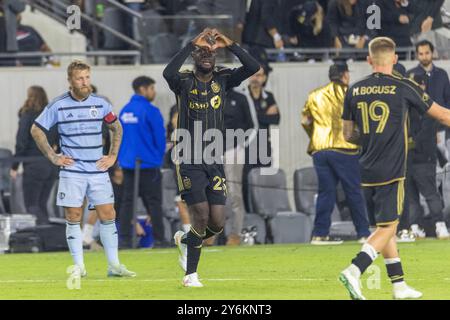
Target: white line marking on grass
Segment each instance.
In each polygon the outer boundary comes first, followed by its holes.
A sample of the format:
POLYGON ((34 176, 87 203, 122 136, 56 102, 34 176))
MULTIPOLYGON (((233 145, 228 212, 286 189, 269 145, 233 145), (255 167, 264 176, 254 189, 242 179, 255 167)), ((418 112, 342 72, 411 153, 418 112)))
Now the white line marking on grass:
MULTIPOLYGON (((256 281, 260 282, 289 281, 305 281, 307 282, 318 281, 320 282, 333 280, 335 279, 315 278, 283 278, 279 279, 265 278, 256 279, 234 278, 200 278, 204 281, 219 282, 224 282, 231 281, 240 282, 244 281, 247 282, 256 281)), ((180 280, 179 278, 173 279, 146 279, 132 278, 134 279, 126 278, 115 278, 113 279, 82 279, 82 282, 100 282, 123 281, 129 281, 152 282, 176 282, 180 280)), ((30 279, 28 280, 25 279, 21 280, 0 280, 0 283, 6 284, 9 283, 51 283, 66 282, 66 279, 30 279)), ((424 281, 428 279, 408 279, 414 281, 424 281)), ((450 278, 444 278, 443 281, 450 281, 450 278)))

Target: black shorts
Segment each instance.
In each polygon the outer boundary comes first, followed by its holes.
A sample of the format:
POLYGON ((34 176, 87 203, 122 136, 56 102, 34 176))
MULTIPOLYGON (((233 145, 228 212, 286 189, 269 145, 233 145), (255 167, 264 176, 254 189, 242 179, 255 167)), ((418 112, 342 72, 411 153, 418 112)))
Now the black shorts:
POLYGON ((398 222, 400 215, 403 213, 405 193, 404 188, 404 180, 400 180, 386 185, 365 187, 363 185, 363 190, 367 206, 369 220, 371 225, 382 226, 393 224, 398 222))
POLYGON ((207 164, 182 164, 176 166, 178 187, 182 198, 188 206, 207 201, 211 205, 225 205, 227 193, 225 174, 224 172, 223 165, 219 164, 205 165, 207 164))

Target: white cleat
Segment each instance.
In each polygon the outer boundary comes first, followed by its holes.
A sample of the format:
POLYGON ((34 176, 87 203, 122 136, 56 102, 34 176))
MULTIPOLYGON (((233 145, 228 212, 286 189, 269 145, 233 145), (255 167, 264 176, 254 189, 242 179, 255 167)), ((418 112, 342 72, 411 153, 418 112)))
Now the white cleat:
POLYGON ((414 238, 420 239, 424 239, 426 238, 426 234, 424 230, 425 229, 418 228, 420 227, 416 224, 412 224, 414 225, 411 225, 411 233, 416 237, 414 238))
POLYGON ((421 298, 423 294, 420 292, 412 288, 405 284, 406 285, 402 288, 394 288, 393 291, 393 298, 396 299, 417 299, 421 298))
POLYGON ((367 299, 363 296, 361 291, 359 278, 352 275, 350 271, 348 269, 344 269, 339 276, 339 280, 345 287, 348 291, 352 300, 365 300, 367 299))
POLYGON ((203 287, 203 284, 199 281, 197 273, 191 273, 193 274, 186 275, 183 279, 182 283, 184 287, 203 287))
POLYGON ((177 231, 174 236, 173 238, 179 252, 179 264, 183 271, 186 272, 187 266, 187 245, 181 242, 182 236, 186 233, 182 231, 177 231))
POLYGON ((83 278, 87 276, 87 272, 85 267, 84 266, 74 265, 72 270, 71 273, 71 277, 74 278, 83 278))
POLYGON ((445 222, 437 222, 436 225, 436 237, 440 240, 446 240, 450 239, 450 235, 449 233, 446 225, 445 222))
POLYGON ((411 232, 405 229, 400 231, 399 232, 397 235, 397 243, 406 243, 415 242, 416 238, 414 233, 411 230, 411 232))
POLYGON ((114 266, 108 266, 107 276, 110 277, 136 277, 136 273, 128 270, 125 265, 121 264, 122 265, 114 266))

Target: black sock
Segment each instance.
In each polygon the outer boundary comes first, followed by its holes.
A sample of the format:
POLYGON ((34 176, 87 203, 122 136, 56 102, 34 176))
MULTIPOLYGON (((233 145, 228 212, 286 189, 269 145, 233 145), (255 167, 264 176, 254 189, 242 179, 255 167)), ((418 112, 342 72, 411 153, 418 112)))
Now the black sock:
POLYGON ((396 283, 404 281, 404 274, 402 268, 401 261, 389 264, 386 264, 386 268, 387 270, 388 276, 391 280, 391 283, 396 283))
POLYGON ((373 261, 369 255, 366 252, 362 251, 357 254, 357 256, 352 260, 352 264, 356 265, 359 269, 362 275, 366 270, 370 265, 371 265, 373 261))
POLYGON ((185 239, 185 243, 187 244, 187 264, 186 275, 188 275, 197 272, 197 269, 200 257, 202 244, 204 235, 200 235, 191 228, 191 231, 188 232, 185 239))
POLYGON ((205 236, 204 235, 203 240, 205 240, 214 236, 215 235, 220 234, 223 230, 223 228, 222 228, 218 231, 213 230, 213 228, 208 226, 206 229, 205 236))

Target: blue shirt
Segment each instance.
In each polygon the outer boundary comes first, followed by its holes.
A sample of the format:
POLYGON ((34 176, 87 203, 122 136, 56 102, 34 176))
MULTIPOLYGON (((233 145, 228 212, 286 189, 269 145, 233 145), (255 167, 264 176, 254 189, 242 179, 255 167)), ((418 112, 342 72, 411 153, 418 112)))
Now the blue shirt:
POLYGON ((161 167, 163 161, 166 145, 164 121, 159 109, 149 102, 145 97, 134 94, 129 102, 121 111, 119 116, 123 129, 123 138, 118 157, 120 166, 125 169, 134 169, 137 157, 141 160, 141 168, 157 168, 161 167))
POLYGON ((110 123, 114 122, 116 118, 113 113, 111 104, 104 98, 92 94, 83 100, 79 101, 73 98, 69 92, 54 99, 43 111, 35 121, 37 126, 46 131, 47 131, 56 124, 60 138, 60 143, 62 154, 72 157, 75 163, 68 167, 62 167, 60 171, 60 177, 65 177, 78 176, 88 174, 105 174, 106 171, 101 171, 97 168, 96 163, 103 156, 102 133, 102 124, 104 120, 110 123))

